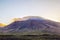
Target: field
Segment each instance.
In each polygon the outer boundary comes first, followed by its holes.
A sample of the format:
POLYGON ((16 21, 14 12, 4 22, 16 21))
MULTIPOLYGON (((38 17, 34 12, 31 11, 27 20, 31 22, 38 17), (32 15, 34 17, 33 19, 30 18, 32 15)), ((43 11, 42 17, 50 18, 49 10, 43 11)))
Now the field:
POLYGON ((43 35, 0 35, 0 40, 60 40, 60 36, 56 35, 49 35, 45 34, 43 35))

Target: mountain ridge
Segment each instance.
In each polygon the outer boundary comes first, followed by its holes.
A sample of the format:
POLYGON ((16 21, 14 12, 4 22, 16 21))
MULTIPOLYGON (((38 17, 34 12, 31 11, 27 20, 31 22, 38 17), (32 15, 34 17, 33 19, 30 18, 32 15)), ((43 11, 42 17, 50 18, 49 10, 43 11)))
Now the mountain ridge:
POLYGON ((59 32, 60 28, 60 23, 49 20, 42 18, 33 17, 29 17, 25 20, 21 21, 16 21, 4 27, 1 32, 6 33, 21 33, 21 36, 23 34, 27 34, 25 35, 30 34, 35 34, 36 35, 42 33, 49 33, 56 34, 60 34, 60 30, 59 32))

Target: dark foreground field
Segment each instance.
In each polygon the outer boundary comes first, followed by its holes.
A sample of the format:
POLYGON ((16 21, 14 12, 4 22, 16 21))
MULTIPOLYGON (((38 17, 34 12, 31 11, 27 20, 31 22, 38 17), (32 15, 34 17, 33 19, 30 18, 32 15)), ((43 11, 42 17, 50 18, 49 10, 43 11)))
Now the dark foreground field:
POLYGON ((0 40, 60 40, 60 36, 54 35, 0 35, 0 40))

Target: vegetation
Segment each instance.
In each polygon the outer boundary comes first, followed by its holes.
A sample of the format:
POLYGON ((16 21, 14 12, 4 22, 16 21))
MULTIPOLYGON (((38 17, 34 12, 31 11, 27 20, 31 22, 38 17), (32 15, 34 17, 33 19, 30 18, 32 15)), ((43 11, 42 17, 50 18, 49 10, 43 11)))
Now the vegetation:
POLYGON ((0 35, 0 39, 3 40, 60 40, 60 36, 56 35, 43 34, 44 35, 0 35))

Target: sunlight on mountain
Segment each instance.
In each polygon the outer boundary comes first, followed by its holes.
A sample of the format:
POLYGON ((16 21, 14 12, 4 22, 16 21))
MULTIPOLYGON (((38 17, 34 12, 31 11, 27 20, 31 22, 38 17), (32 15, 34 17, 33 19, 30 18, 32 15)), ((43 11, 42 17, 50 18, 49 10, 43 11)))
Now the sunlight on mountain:
MULTIPOLYGON (((19 21, 23 21, 29 19, 27 18, 32 18, 36 17, 37 18, 42 18, 38 16, 24 16, 26 17, 18 18, 12 18, 9 22, 8 24, 11 24, 12 22, 19 21)), ((60 21, 55 19, 50 18, 46 17, 48 18, 45 17, 41 17, 48 20, 57 21, 55 22, 60 22, 60 21)))
POLYGON ((22 21, 22 18, 14 18, 10 20, 9 24, 16 21, 22 21))
POLYGON ((9 21, 8 19, 9 23, 8 21, 5 25, 2 21, 2 23, 0 23, 1 28, 3 25, 3 27, 12 23, 16 21, 22 21, 26 20, 30 18, 43 18, 48 20, 57 21, 55 22, 60 22, 60 21, 55 18, 55 19, 50 18, 46 17, 42 17, 36 16, 24 16, 26 17, 18 18, 13 18, 9 21))
POLYGON ((7 25, 8 24, 2 23, 0 23, 0 27, 3 27, 7 25))

